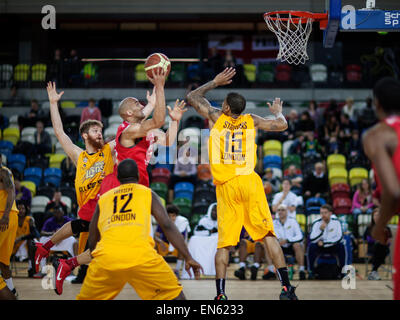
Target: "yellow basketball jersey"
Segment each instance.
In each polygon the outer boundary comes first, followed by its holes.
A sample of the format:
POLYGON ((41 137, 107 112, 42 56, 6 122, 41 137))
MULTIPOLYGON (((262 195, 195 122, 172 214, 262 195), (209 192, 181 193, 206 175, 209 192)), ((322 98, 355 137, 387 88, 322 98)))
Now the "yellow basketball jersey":
MULTIPOLYGON (((8 194, 6 190, 1 189, 0 192, 0 212, 4 212, 4 210, 6 206, 8 194)), ((16 202, 14 201, 12 206, 11 211, 17 212, 17 213, 19 212, 16 206, 16 202)), ((14 180, 11 171, 6 167, 4 166, 2 166, 0 167, 6 170, 11 174, 13 182, 14 180)))
POLYGON ((112 157, 111 149, 109 144, 105 144, 102 150, 100 150, 94 154, 89 154, 85 151, 81 152, 78 159, 76 173, 75 184, 78 206, 81 207, 90 200, 95 198, 100 189, 100 186, 103 178, 107 175, 113 172, 113 167, 114 165, 112 157))
POLYGON ((17 233, 17 238, 21 236, 28 235, 30 234, 30 220, 33 218, 30 216, 26 216, 23 223, 21 227, 18 224, 17 233))
POLYGON ((248 114, 242 115, 235 119, 224 114, 222 114, 215 123, 210 132, 209 145, 209 159, 212 173, 214 180, 214 184, 222 184, 239 175, 247 175, 253 173, 257 160, 257 147, 255 143, 256 131, 254 127, 254 122, 252 116, 248 114))
POLYGON ((151 189, 138 184, 123 184, 107 192, 101 196, 98 202, 99 212, 98 228, 102 239, 97 244, 96 248, 92 253, 93 258, 99 257, 104 268, 112 270, 128 268, 143 263, 152 259, 157 256, 154 246, 154 241, 150 241, 151 221, 151 206, 152 202, 151 189))

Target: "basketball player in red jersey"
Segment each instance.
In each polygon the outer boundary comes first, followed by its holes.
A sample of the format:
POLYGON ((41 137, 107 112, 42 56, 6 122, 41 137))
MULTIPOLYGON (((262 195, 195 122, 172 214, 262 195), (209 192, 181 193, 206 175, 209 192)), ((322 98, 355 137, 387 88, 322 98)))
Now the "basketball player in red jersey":
MULTIPOLYGON (((372 231, 372 236, 382 244, 386 244, 387 240, 387 236, 385 228, 392 217, 400 212, 400 109, 399 105, 400 97, 400 81, 390 78, 383 78, 377 82, 373 90, 376 112, 380 122, 366 132, 363 138, 363 145, 365 153, 371 161, 377 178, 377 188, 381 196, 381 203, 379 216, 372 231)), ((398 231, 394 250, 393 267, 394 299, 400 301, 400 232, 398 231)))

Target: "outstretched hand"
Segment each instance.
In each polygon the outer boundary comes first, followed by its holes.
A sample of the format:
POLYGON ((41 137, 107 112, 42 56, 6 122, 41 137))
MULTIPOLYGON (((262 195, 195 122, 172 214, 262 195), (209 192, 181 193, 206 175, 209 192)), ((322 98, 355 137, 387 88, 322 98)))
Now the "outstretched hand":
POLYGON ((214 78, 214 81, 217 86, 223 86, 232 83, 232 79, 236 73, 236 70, 232 67, 228 67, 230 68, 226 68, 214 78))
POLYGON ((193 259, 191 259, 185 261, 185 269, 190 276, 192 276, 190 268, 191 269, 193 269, 194 276, 196 280, 199 280, 200 278, 200 270, 204 275, 204 271, 202 267, 198 262, 193 259))
POLYGON ((55 82, 48 82, 47 86, 47 90, 50 103, 57 103, 60 99, 61 97, 64 93, 64 91, 63 91, 58 94, 56 90, 56 86, 55 82))
POLYGON ((178 98, 175 103, 175 105, 173 109, 172 110, 170 106, 167 106, 169 114, 169 115, 173 121, 180 121, 183 115, 187 110, 185 107, 186 104, 184 100, 181 100, 181 102, 178 98))
POLYGON ((152 92, 151 96, 149 91, 147 91, 146 96, 148 104, 153 105, 151 106, 155 106, 156 100, 155 87, 154 86, 152 92))
POLYGON ((166 74, 163 70, 162 68, 156 68, 151 70, 152 72, 152 78, 148 77, 149 81, 155 86, 164 86, 165 84, 166 78, 166 74))
POLYGON ((271 113, 275 115, 282 113, 283 105, 283 101, 280 100, 280 98, 275 98, 272 104, 272 106, 268 101, 267 104, 271 113))

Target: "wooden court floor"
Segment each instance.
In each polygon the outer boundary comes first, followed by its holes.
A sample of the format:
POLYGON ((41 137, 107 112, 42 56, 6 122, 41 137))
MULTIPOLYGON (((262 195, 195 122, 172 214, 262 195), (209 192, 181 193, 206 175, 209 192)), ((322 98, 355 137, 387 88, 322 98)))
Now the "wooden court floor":
MULTIPOLYGON (((356 277, 355 289, 342 289, 342 281, 325 281, 311 280, 299 281, 296 273, 292 283, 298 287, 296 291, 298 298, 304 300, 392 300, 392 281, 386 276, 386 272, 382 271, 380 273, 383 280, 375 281, 371 281, 363 279, 365 270, 363 265, 354 265, 360 274, 356 277)), ((233 276, 233 272, 238 266, 234 264, 230 264, 228 271, 228 279, 226 285, 226 292, 230 300, 278 300, 280 291, 280 284, 278 280, 261 280, 262 273, 260 270, 257 281, 246 280, 242 281, 237 279, 233 276)), ((53 289, 42 289, 42 279, 37 279, 27 278, 21 271, 18 276, 14 277, 14 284, 18 292, 20 300, 74 300, 80 290, 81 284, 72 284, 67 281, 64 285, 64 292, 62 296, 57 296, 53 289)), ((204 277, 200 280, 180 280, 187 299, 194 300, 212 300, 215 295, 215 280, 211 277, 204 277)), ((127 285, 116 298, 118 300, 136 300, 140 299, 131 287, 127 285)))

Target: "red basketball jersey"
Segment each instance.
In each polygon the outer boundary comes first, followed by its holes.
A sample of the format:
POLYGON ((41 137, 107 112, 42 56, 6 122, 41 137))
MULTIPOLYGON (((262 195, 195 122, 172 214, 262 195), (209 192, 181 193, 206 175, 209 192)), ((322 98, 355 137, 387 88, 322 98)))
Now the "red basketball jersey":
POLYGON ((151 157, 153 149, 154 137, 153 135, 149 135, 140 139, 140 141, 131 147, 125 147, 120 144, 119 140, 120 136, 125 129, 130 125, 128 122, 124 121, 118 128, 115 141, 116 141, 116 148, 117 158, 119 162, 125 159, 129 158, 134 160, 137 164, 139 172, 139 184, 149 187, 149 179, 147 171, 147 166, 151 157))
MULTIPOLYGON (((396 131, 397 137, 398 142, 397 147, 392 157, 392 161, 397 175, 398 180, 400 181, 400 116, 390 116, 384 120, 385 123, 396 131)), ((382 186, 378 176, 376 173, 376 171, 374 167, 375 178, 379 195, 381 194, 382 186)), ((399 204, 399 211, 400 209, 400 202, 399 204)))

